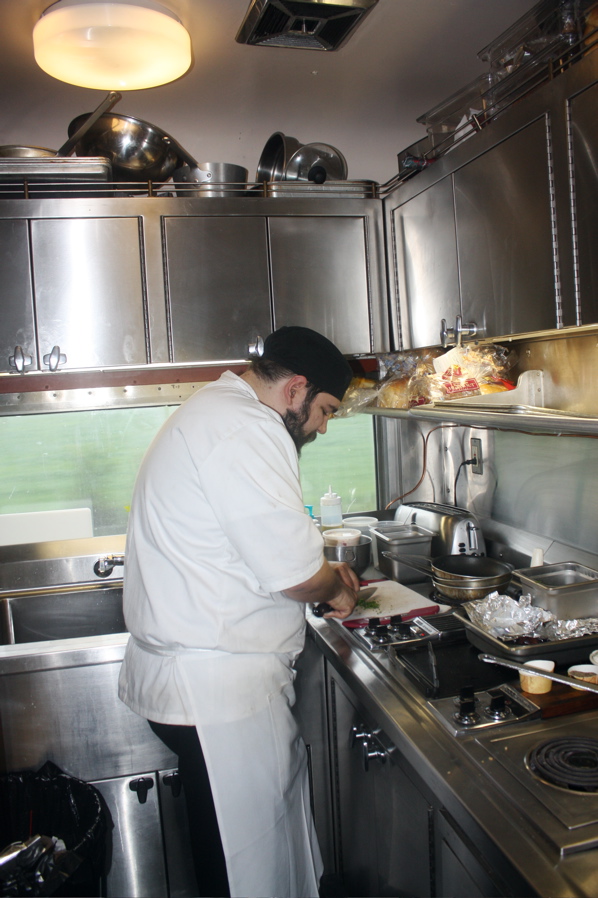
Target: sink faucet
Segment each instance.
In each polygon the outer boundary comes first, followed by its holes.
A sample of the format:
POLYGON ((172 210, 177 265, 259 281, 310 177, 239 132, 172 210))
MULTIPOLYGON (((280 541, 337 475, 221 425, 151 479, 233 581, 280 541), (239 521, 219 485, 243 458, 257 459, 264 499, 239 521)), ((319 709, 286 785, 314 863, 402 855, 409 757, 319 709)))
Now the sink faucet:
POLYGON ((125 558, 124 554, 113 554, 111 555, 101 556, 96 562, 93 569, 95 574, 99 577, 108 577, 113 571, 115 566, 123 566, 125 558))

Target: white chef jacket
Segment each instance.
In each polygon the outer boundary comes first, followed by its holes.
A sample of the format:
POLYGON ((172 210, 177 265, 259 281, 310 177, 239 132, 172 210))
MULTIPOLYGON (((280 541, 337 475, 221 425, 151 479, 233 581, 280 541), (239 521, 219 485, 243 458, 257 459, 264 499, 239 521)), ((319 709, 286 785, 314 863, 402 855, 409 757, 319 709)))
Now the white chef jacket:
POLYGON ((168 724, 196 725, 206 757, 233 896, 315 896, 322 868, 309 807, 305 753, 290 711, 294 700, 292 661, 304 646, 305 606, 281 592, 312 577, 323 564, 322 538, 303 507, 296 448, 279 414, 259 401, 251 386, 229 371, 185 402, 165 423, 147 453, 137 478, 129 523, 124 580, 124 617, 131 634, 119 680, 119 696, 132 710, 149 719, 168 724))

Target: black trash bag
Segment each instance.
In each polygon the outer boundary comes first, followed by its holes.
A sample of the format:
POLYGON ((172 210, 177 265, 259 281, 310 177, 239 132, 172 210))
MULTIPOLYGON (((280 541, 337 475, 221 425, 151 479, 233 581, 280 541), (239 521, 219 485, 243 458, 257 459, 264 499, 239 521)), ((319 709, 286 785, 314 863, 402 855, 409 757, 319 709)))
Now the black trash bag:
POLYGON ((49 760, 38 770, 7 774, 0 778, 0 896, 97 895, 105 869, 111 841, 112 819, 104 799, 95 787, 66 774, 49 760))

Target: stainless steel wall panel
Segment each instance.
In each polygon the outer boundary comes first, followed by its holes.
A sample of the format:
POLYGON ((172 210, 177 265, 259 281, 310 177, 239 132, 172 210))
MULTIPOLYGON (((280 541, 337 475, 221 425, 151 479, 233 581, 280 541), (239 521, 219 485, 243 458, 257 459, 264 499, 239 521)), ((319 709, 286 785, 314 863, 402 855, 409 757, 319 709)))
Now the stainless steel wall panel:
POLYGON ((346 354, 367 354, 387 347, 374 345, 372 291, 369 273, 367 218, 360 216, 294 215, 287 217, 270 217, 269 222, 275 328, 285 325, 299 325, 312 328, 325 334, 346 354))
POLYGON ((73 218, 34 220, 31 225, 34 288, 40 355, 49 354, 55 345, 67 358, 61 367, 78 368, 95 368, 105 366, 146 364, 149 360, 144 311, 144 294, 140 256, 140 222, 138 218, 73 218))
POLYGON ((571 129, 575 224, 575 230, 577 239, 579 288, 577 324, 588 324, 598 322, 598 120, 598 82, 571 99, 570 106, 570 125, 571 129))
POLYGON ((227 217, 221 216, 187 216, 164 218, 164 236, 166 251, 166 273, 171 346, 170 361, 185 362, 248 358, 248 344, 255 342, 257 336, 265 337, 272 329, 271 320, 266 219, 262 216, 227 217))
POLYGON ((457 260, 453 188, 452 177, 447 177, 433 185, 407 203, 393 211, 393 229, 395 244, 392 249, 396 264, 403 344, 404 348, 439 344, 440 339, 441 319, 445 318, 452 327, 456 316, 461 313, 459 275, 457 260))
POLYGON ((553 328, 558 317, 552 237, 551 189, 546 120, 542 117, 462 168, 454 176, 456 226, 462 308, 465 319, 476 323, 481 337, 553 328))

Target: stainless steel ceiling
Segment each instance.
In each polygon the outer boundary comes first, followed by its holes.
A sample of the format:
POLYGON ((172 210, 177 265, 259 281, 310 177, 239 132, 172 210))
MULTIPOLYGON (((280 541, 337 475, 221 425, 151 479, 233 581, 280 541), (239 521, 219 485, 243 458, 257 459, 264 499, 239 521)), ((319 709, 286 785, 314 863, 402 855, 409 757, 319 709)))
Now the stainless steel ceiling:
MULTIPOLYGON (((115 111, 144 119, 172 133, 199 161, 223 161, 245 166, 253 178, 262 147, 275 130, 298 138, 302 143, 321 142, 338 147, 348 160, 349 178, 387 181, 397 173, 397 153, 426 133, 415 119, 486 69, 476 53, 534 5, 534 0, 381 0, 340 50, 329 52, 237 44, 235 38, 250 0, 161 0, 180 16, 192 35, 194 67, 179 81, 159 88, 126 93, 115 111)), ((0 144, 30 144, 57 148, 66 139, 68 123, 77 115, 97 107, 103 93, 58 82, 37 68, 33 55, 31 33, 34 23, 51 0, 0 0, 0 144)))

